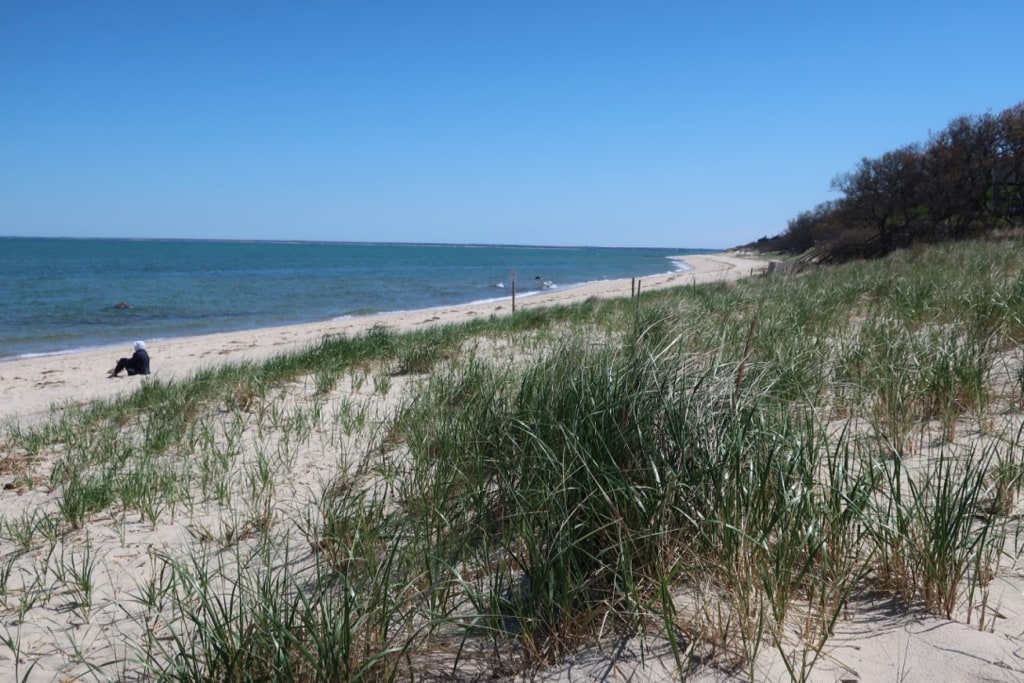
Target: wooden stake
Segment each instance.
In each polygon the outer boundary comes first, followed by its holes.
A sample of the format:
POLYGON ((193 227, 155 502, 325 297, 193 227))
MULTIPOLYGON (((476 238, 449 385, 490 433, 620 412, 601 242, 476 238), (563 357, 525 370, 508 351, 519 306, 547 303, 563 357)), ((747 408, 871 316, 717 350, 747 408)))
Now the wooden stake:
POLYGON ((516 303, 516 293, 517 271, 515 270, 510 271, 510 275, 512 291, 512 312, 515 313, 516 303))

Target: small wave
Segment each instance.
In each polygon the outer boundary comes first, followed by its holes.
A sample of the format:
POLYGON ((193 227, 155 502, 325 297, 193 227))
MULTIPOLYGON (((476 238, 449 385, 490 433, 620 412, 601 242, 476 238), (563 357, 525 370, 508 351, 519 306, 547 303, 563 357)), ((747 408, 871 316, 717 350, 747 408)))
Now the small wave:
POLYGON ((676 266, 672 272, 678 273, 687 272, 693 270, 693 266, 687 262, 685 256, 679 256, 677 257, 669 257, 669 260, 676 266))
POLYGON ((382 311, 378 309, 366 308, 358 308, 343 313, 332 318, 334 320, 342 320, 382 314, 382 311))
MULTIPOLYGON (((95 351, 107 349, 118 349, 122 347, 126 347, 130 348, 130 343, 106 343, 102 344, 82 346, 50 351, 32 352, 19 353, 10 355, 0 355, 0 362, 38 358, 55 357, 84 352, 95 351)), ((160 340, 151 339, 147 341, 158 341, 160 340)))

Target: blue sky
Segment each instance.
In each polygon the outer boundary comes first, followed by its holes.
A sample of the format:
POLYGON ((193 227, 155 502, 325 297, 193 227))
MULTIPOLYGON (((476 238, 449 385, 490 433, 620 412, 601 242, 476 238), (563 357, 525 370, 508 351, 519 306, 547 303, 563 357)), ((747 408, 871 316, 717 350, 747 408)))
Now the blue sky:
POLYGON ((1018 32, 1024 23, 1024 2, 721 2, 504 0, 392 2, 149 0, 143 2, 0 0, 0 235, 453 242, 721 248, 779 233, 795 215, 833 197, 829 182, 861 159, 928 138, 958 116, 998 112, 1024 99, 1018 32))

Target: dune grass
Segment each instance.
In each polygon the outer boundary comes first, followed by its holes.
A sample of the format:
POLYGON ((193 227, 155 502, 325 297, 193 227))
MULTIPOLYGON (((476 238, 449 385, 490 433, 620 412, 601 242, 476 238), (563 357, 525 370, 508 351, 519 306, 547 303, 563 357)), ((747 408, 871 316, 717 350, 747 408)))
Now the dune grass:
MULTIPOLYGON (((1020 341, 1024 330, 1024 264, 1018 250, 991 241, 913 249, 884 259, 785 277, 644 293, 640 300, 596 301, 402 334, 380 327, 353 338, 329 338, 306 350, 264 362, 214 366, 180 382, 149 381, 126 399, 65 407, 39 428, 6 427, 2 453, 20 454, 23 479, 54 490, 46 507, 0 521, 0 609, 20 623, 70 595, 78 620, 88 623, 116 600, 96 587, 104 560, 88 548, 90 531, 112 519, 188 529, 191 543, 156 550, 124 607, 145 644, 115 657, 68 655, 70 670, 127 672, 159 680, 404 680, 412 677, 474 679, 532 671, 567 658, 580 648, 636 637, 668 641, 681 678, 703 665, 756 673, 759 653, 775 650, 795 680, 807 678, 851 601, 882 594, 903 607, 991 626, 986 593, 1020 528, 1015 511, 1022 473, 1020 341), (327 481, 297 493, 294 480, 310 451, 332 454, 327 481)), ((2 641, 13 653, 20 642, 13 633, 2 641)))

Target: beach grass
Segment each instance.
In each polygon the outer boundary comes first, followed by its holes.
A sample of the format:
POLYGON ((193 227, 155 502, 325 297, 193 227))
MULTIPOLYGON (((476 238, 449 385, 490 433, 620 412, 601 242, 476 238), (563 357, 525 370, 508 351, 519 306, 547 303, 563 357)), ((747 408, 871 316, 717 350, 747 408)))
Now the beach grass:
MULTIPOLYGON (((7 426, 2 454, 18 454, 21 479, 54 492, 40 509, 0 520, 0 609, 20 624, 62 603, 84 624, 119 610, 131 615, 120 627, 146 634, 139 647, 119 654, 68 654, 71 670, 128 672, 159 680, 385 680, 504 677, 551 667, 582 649, 637 638, 667 642, 680 678, 707 665, 757 678, 760 656, 775 651, 793 680, 808 679, 849 606, 868 598, 989 628, 987 595, 1022 528, 1015 513, 1022 475, 1024 256, 1004 243, 985 241, 916 248, 878 260, 778 277, 646 292, 639 299, 597 300, 403 333, 379 326, 355 337, 335 337, 265 362, 216 365, 174 382, 149 380, 126 398, 64 407, 39 427, 7 426), (100 527, 136 522, 153 530, 187 528, 189 541, 152 550, 128 600, 102 588, 104 559, 89 543, 100 527)), ((2 642, 17 660, 20 639, 10 628, 2 642)))

